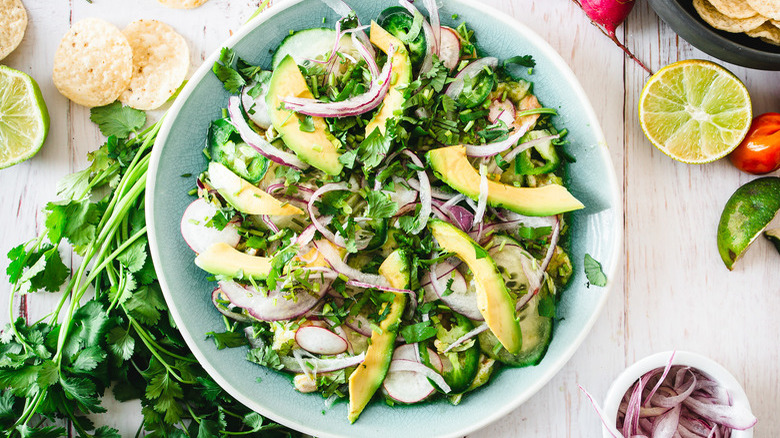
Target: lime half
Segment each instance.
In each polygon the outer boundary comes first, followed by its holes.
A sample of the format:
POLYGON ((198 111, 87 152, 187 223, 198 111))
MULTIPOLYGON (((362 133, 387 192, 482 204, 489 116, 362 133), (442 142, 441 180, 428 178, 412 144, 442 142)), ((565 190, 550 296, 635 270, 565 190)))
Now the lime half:
POLYGON ((639 102, 639 119, 645 135, 657 148, 672 158, 685 163, 700 164, 714 161, 725 156, 738 146, 746 134, 751 124, 752 110, 750 97, 744 84, 726 69, 712 62, 700 60, 687 60, 677 62, 663 68, 650 78, 642 91, 639 102))
POLYGON ((42 146, 47 136, 49 125, 49 115, 38 85, 29 75, 5 66, 0 66, 0 169, 5 168, 26 160, 33 156, 42 146))

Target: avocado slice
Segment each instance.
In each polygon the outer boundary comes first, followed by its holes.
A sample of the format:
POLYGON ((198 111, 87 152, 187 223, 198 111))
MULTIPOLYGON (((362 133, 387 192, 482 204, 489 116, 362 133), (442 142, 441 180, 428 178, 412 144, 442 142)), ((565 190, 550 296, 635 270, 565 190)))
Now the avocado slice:
POLYGON ((466 263, 473 274, 479 310, 490 329, 507 351, 515 354, 522 349, 522 335, 520 326, 515 315, 515 307, 516 303, 505 283, 495 263, 484 248, 480 246, 466 234, 449 223, 439 220, 430 220, 428 225, 434 237, 443 251, 453 253, 466 263))
POLYGON ((210 183, 231 206, 242 213, 249 214, 279 216, 287 216, 303 214, 302 210, 292 205, 281 202, 272 196, 237 175, 222 164, 217 162, 210 162, 208 170, 210 183))
POLYGON ((237 250, 231 246, 223 242, 219 242, 212 245, 205 251, 199 254, 195 259, 195 264, 205 271, 211 274, 228 276, 232 278, 251 278, 257 280, 262 280, 266 278, 271 270, 271 258, 252 256, 237 250))
MULTIPOLYGON (((532 216, 549 216, 584 208, 583 204, 570 194, 566 188, 560 185, 554 184, 534 188, 524 187, 518 187, 488 180, 488 192, 487 203, 491 206, 505 208, 520 214, 532 216)), ((452 188, 475 200, 479 197, 480 176, 467 159, 465 146, 459 145, 430 150, 426 155, 429 164, 439 178, 452 188)))
MULTIPOLYGON (((381 333, 376 331, 372 332, 371 341, 366 353, 365 359, 349 377, 349 407, 348 418, 351 423, 355 422, 376 391, 381 385, 388 371, 400 322, 407 300, 406 294, 396 292, 394 298, 390 304, 391 308, 386 317, 380 323, 381 333)), ((390 286, 399 289, 407 288, 409 284, 409 263, 408 258, 403 250, 396 250, 385 259, 379 269, 379 273, 389 282, 390 286)), ((380 314, 384 311, 385 302, 380 314)))
POLYGON ((365 131, 366 137, 378 128, 381 135, 385 134, 387 120, 395 116, 395 111, 401 111, 405 100, 402 90, 411 82, 412 66, 407 48, 401 41, 392 35, 374 21, 372 21, 370 32, 370 42, 388 55, 391 45, 396 49, 391 60, 392 64, 392 81, 388 91, 381 104, 380 109, 368 123, 365 131))
POLYGON ((283 99, 289 97, 314 98, 292 55, 286 55, 274 71, 270 80, 266 102, 274 129, 279 133, 284 143, 304 161, 330 175, 339 175, 343 167, 339 160, 340 154, 337 150, 340 145, 339 141, 331 134, 323 117, 311 116, 313 128, 312 132, 302 131, 300 121, 307 117, 284 109, 283 99))

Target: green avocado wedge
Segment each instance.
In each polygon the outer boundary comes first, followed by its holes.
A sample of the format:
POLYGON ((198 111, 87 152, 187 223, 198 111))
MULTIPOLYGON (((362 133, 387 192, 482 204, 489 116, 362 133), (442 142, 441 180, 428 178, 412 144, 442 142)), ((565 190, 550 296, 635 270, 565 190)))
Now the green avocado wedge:
POLYGON ((274 129, 278 132, 285 144, 302 160, 330 175, 339 175, 343 167, 339 160, 338 141, 330 132, 325 121, 322 117, 311 117, 313 129, 309 132, 301 129, 301 121, 306 117, 283 108, 283 100, 288 97, 314 98, 306 81, 292 56, 287 55, 281 61, 274 71, 270 80, 266 102, 274 129))
POLYGON ((751 243, 759 236, 780 210, 780 177, 762 177, 754 180, 738 188, 727 202, 721 216, 717 231, 717 243, 719 252, 723 261, 728 269, 732 270, 736 261, 740 259, 751 243))
POLYGON ((370 42, 389 55, 392 46, 395 51, 391 60, 392 64, 392 77, 389 89, 382 102, 380 108, 366 126, 366 137, 377 128, 383 136, 385 133, 387 120, 395 116, 397 111, 401 111, 405 101, 403 90, 411 81, 412 67, 408 51, 403 43, 380 26, 372 20, 370 32, 370 42))
POLYGON ((272 267, 270 258, 254 256, 239 251, 224 242, 220 242, 214 244, 195 258, 195 264, 202 269, 210 274, 226 276, 233 278, 251 278, 255 280, 264 280, 270 272, 272 267))
MULTIPOLYGON (((390 309, 385 318, 379 324, 381 331, 373 331, 370 340, 365 359, 349 377, 349 403, 348 418, 351 423, 355 422, 376 391, 382 384, 389 368, 400 321, 407 302, 407 296, 402 293, 394 293, 394 298, 390 304, 390 309)), ((398 289, 408 288, 409 283, 409 261, 404 251, 396 250, 388 256, 379 268, 379 272, 388 282, 391 287, 398 289)), ((380 313, 384 313, 385 307, 389 305, 385 302, 380 313)))
MULTIPOLYGON (((518 187, 493 181, 488 178, 488 191, 487 202, 489 206, 505 208, 520 214, 531 216, 549 216, 584 208, 583 204, 570 194, 566 188, 560 185, 554 184, 534 188, 526 187, 518 187)), ((431 150, 426 155, 429 164, 440 179, 452 188, 474 200, 478 199, 480 191, 480 175, 472 166, 468 159, 465 146, 450 146, 431 150)))
POLYGON ((474 277, 478 308, 490 330, 509 353, 516 353, 520 351, 523 343, 521 329, 517 319, 515 309, 516 303, 505 283, 495 263, 484 248, 479 245, 466 234, 449 223, 439 220, 431 220, 428 225, 434 237, 444 252, 453 253, 467 264, 474 277))

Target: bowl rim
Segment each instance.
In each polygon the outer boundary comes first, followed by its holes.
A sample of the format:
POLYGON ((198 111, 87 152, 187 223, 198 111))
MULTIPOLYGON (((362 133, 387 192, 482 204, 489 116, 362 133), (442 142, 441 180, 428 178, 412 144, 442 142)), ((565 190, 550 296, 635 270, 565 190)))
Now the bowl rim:
MULTIPOLYGON (((750 403, 742 385, 737 380, 727 369, 712 359, 703 355, 688 351, 665 351, 650 355, 634 363, 623 370, 613 381, 606 394, 603 405, 604 421, 608 424, 615 424, 617 420, 617 410, 622 398, 627 391, 641 376, 650 371, 659 368, 664 368, 669 362, 670 357, 673 353, 672 365, 683 365, 695 368, 717 381, 728 390, 733 399, 733 404, 740 404, 750 410, 750 403)), ((754 428, 742 431, 733 429, 731 436, 735 438, 752 438, 754 428)), ((613 438, 612 434, 607 430, 606 426, 602 425, 602 433, 604 438, 613 438)))
POLYGON ((691 13, 676 0, 649 0, 649 4, 653 10, 672 30, 686 41, 703 52, 720 60, 744 67, 763 70, 780 70, 780 53, 757 49, 743 44, 725 36, 726 32, 716 29, 705 22, 699 17, 691 13))
MULTIPOLYGON (((590 100, 572 70, 555 48, 528 26, 488 5, 480 3, 479 10, 489 18, 524 35, 528 41, 546 54, 554 70, 571 86, 579 100, 584 103, 582 108, 584 117, 597 141, 598 159, 606 164, 606 175, 602 175, 609 188, 609 200, 615 203, 612 208, 615 216, 611 234, 612 246, 605 249, 605 253, 612 255, 611 263, 603 268, 609 280, 591 314, 572 343, 565 347, 558 361, 552 363, 535 383, 524 389, 522 396, 515 398, 510 402, 493 410, 491 414, 463 429, 437 436, 443 438, 457 438, 484 427, 503 417, 533 396, 553 378, 570 360, 591 330, 604 308, 617 275, 623 241, 623 223, 622 196, 611 156, 600 124, 590 100)), ((211 70, 211 66, 218 60, 222 47, 233 47, 251 32, 282 11, 300 3, 313 0, 284 0, 245 23, 207 57, 189 79, 171 106, 162 122, 151 155, 147 175, 145 202, 150 252, 155 266, 160 266, 161 258, 157 238, 157 226, 154 220, 156 177, 161 155, 177 115, 196 87, 211 70)), ((210 365, 206 356, 197 347, 195 337, 183 323, 181 315, 175 306, 169 306, 169 310, 185 341, 200 364, 218 384, 239 402, 269 419, 307 434, 320 437, 340 437, 341 435, 320 431, 297 420, 279 415, 256 403, 222 376, 210 365)), ((165 275, 158 278, 166 302, 174 302, 165 275)), ((474 7, 473 1, 465 0, 446 0, 452 4, 462 4, 467 7, 474 7)))

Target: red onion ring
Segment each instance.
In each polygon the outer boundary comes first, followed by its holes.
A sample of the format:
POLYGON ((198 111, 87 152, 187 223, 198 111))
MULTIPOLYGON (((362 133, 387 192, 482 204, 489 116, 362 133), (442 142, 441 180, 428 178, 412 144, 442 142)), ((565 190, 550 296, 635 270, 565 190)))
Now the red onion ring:
POLYGON ((412 152, 407 149, 402 152, 406 155, 409 156, 411 160, 417 167, 421 168, 421 170, 417 171, 419 181, 420 181, 419 188, 421 207, 419 215, 419 220, 415 228, 411 230, 411 234, 417 234, 426 227, 427 223, 432 211, 432 193, 430 183, 422 161, 412 152))
POLYGON ((466 75, 473 76, 485 67, 495 68, 498 64, 498 59, 494 57, 486 57, 484 58, 480 58, 470 63, 458 73, 452 82, 445 91, 445 94, 456 101, 463 88, 466 75))

